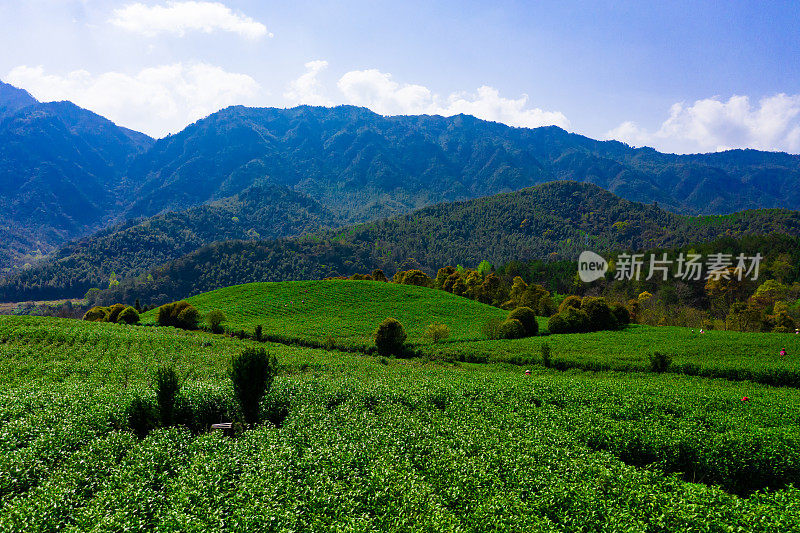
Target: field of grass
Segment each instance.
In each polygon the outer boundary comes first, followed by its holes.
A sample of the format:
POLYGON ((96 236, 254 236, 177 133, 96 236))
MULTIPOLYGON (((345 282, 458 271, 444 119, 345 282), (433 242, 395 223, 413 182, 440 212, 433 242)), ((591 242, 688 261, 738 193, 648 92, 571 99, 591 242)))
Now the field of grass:
MULTIPOLYGON (((434 322, 446 324, 450 329, 450 339, 459 341, 483 339, 482 325, 492 317, 505 317, 506 313, 496 308, 442 291, 407 285, 366 281, 329 280, 269 283, 255 283, 233 286, 187 298, 203 315, 214 309, 221 309, 228 318, 223 326, 232 331, 244 330, 251 334, 257 325, 262 325, 265 333, 287 337, 324 341, 331 335, 339 344, 357 346, 371 346, 376 327, 387 317, 394 317, 402 323, 408 335, 408 343, 425 344, 431 342, 423 336, 427 326, 434 322)), ((155 323, 157 309, 143 315, 143 323, 155 323)))
POLYGON ((609 331, 581 334, 564 334, 534 337, 514 340, 444 343, 426 348, 426 352, 444 359, 493 362, 508 362, 518 364, 541 364, 541 345, 547 343, 551 346, 553 359, 556 367, 566 368, 571 367, 602 370, 645 371, 649 370, 649 355, 656 351, 672 355, 673 361, 672 372, 738 379, 762 380, 766 383, 787 384, 800 387, 800 336, 792 334, 766 333, 747 333, 724 331, 708 331, 703 334, 686 328, 633 325, 621 331, 609 331), (786 349, 787 356, 780 356, 781 349, 786 349))
POLYGON ((538 366, 529 377, 519 367, 505 364, 450 364, 381 358, 261 343, 278 358, 281 370, 264 405, 285 404, 288 416, 277 426, 267 423, 231 438, 196 427, 164 427, 139 440, 126 426, 126 409, 134 395, 152 396, 150 374, 159 364, 174 364, 188 381, 182 393, 188 403, 219 402, 226 416, 235 416, 226 370, 230 356, 255 343, 201 332, 42 318, 0 316, 0 531, 109 531, 132 530, 185 531, 488 531, 791 531, 800 521, 800 491, 792 486, 800 474, 800 390, 677 375, 546 370, 538 366))

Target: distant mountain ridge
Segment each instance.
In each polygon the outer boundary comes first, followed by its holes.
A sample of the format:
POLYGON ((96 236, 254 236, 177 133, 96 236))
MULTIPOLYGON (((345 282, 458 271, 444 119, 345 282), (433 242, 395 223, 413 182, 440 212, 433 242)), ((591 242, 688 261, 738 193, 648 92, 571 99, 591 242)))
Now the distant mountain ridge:
MULTIPOLYGON (((274 186, 304 197, 332 215, 336 224, 352 224, 392 217, 435 204, 473 199, 519 190, 549 181, 572 180, 593 183, 625 199, 659 206, 681 214, 721 214, 756 208, 800 209, 800 156, 751 150, 681 156, 661 153, 648 148, 636 149, 615 141, 597 141, 553 126, 533 129, 516 128, 467 116, 381 116, 364 108, 341 106, 332 108, 301 106, 291 109, 228 107, 158 141, 122 127, 68 102, 39 103, 23 90, 0 84, 0 272, 11 270, 51 252, 68 242, 132 219, 186 210, 238 195, 252 187, 274 186)), ((224 228, 218 235, 206 234, 197 243, 231 238, 224 228)), ((303 231, 313 231, 313 216, 303 231)))
POLYGON ((260 176, 268 175, 274 182, 308 194, 327 206, 338 208, 352 223, 396 215, 435 203, 463 200, 516 190, 554 180, 588 181, 627 199, 647 203, 656 201, 665 208, 682 214, 721 214, 762 207, 800 208, 800 156, 747 150, 683 156, 663 154, 649 148, 635 149, 615 141, 597 141, 553 126, 533 129, 515 128, 466 116, 381 116, 361 107, 343 106, 328 108, 302 106, 290 109, 228 107, 194 124, 179 133, 157 141, 149 151, 134 161, 130 171, 142 185, 128 214, 145 216, 166 209, 180 209, 232 194, 260 176))
MULTIPOLYGON (((100 297, 107 300, 160 302, 230 285, 256 281, 301 280, 368 272, 381 267, 390 275, 399 268, 421 268, 432 274, 446 264, 474 266, 485 259, 496 264, 537 259, 574 259, 584 248, 599 251, 679 246, 709 241, 718 237, 777 233, 800 237, 800 212, 781 210, 756 210, 724 216, 688 217, 667 212, 656 206, 630 202, 590 184, 568 181, 552 182, 519 191, 473 200, 435 205, 398 217, 286 239, 244 241, 240 239, 208 244, 155 268, 144 268, 149 258, 146 251, 136 254, 129 252, 131 237, 124 230, 101 237, 91 237, 70 252, 12 276, 0 285, 0 299, 46 299, 81 295, 91 287, 106 289, 100 297), (109 287, 109 265, 126 268, 128 277, 109 287)), ((194 234, 193 226, 182 223, 174 226, 173 242, 187 226, 189 235, 194 234)), ((170 243, 169 236, 147 232, 143 233, 170 243)), ((147 221, 130 228, 138 234, 147 221)), ((205 213, 207 206, 190 210, 205 213)), ((164 228, 162 216, 154 218, 164 228)))

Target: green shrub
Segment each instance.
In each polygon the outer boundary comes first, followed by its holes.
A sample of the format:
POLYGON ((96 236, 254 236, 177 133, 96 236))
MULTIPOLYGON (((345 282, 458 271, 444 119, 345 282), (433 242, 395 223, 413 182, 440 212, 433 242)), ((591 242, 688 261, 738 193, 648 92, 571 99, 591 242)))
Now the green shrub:
POLYGON ((610 306, 612 313, 617 321, 618 327, 623 328, 627 326, 630 322, 631 318, 630 313, 627 308, 623 305, 616 303, 610 306))
POLYGON ((378 327, 374 335, 375 346, 381 355, 385 355, 398 354, 402 352, 407 336, 401 323, 393 318, 386 318, 378 327))
POLYGON ((96 306, 89 309, 83 316, 83 320, 95 322, 104 322, 108 321, 109 311, 107 307, 96 306))
POLYGON ((668 370, 672 363, 672 359, 671 355, 665 353, 659 352, 654 352, 649 355, 650 368, 652 372, 662 373, 668 370))
POLYGON ((578 296, 572 295, 567 297, 563 300, 559 306, 558 311, 559 313, 564 311, 569 308, 580 309, 582 304, 582 299, 578 296))
POLYGON ((259 417, 259 407, 261 401, 269 389, 277 372, 277 361, 274 356, 269 356, 264 348, 249 348, 232 358, 230 369, 230 376, 233 384, 234 394, 239 405, 244 419, 247 424, 257 424, 259 417))
POLYGON ((537 335, 538 331, 538 324, 535 313, 530 307, 519 307, 509 312, 507 319, 516 319, 520 321, 524 328, 524 336, 528 337, 537 335))
POLYGON ((257 324, 254 330, 254 339, 259 342, 262 340, 263 330, 262 325, 258 325, 257 324))
POLYGON ((121 312, 117 318, 117 323, 134 324, 140 322, 140 316, 134 307, 128 306, 121 312))
POLYGON ((551 352, 551 348, 549 343, 545 342, 540 346, 541 353, 542 363, 544 367, 550 368, 552 364, 551 352))
POLYGON ((196 329, 199 321, 199 313, 192 305, 185 301, 180 301, 162 305, 159 309, 157 321, 160 326, 171 326, 183 329, 196 329))
POLYGON ((205 318, 210 328, 213 333, 221 333, 223 329, 221 325, 227 320, 224 312, 218 309, 210 311, 205 318))
POLYGON ((580 310, 587 314, 588 320, 588 331, 594 331, 613 330, 618 329, 618 323, 605 299, 601 297, 585 297, 582 301, 580 310))
POLYGON ((127 410, 127 420, 128 426, 139 439, 143 438, 158 425, 158 411, 156 407, 152 402, 140 397, 135 397, 132 401, 127 410))
POLYGON ((117 323, 120 315, 126 308, 126 306, 122 304, 118 303, 113 305, 108 308, 109 312, 109 315, 107 319, 108 322, 117 323))
POLYGON ((378 269, 377 269, 372 272, 371 276, 374 281, 384 282, 388 282, 388 280, 385 274, 382 270, 378 269))
POLYGON ((438 342, 447 338, 450 336, 450 329, 447 325, 439 323, 431 323, 427 328, 425 334, 433 343, 438 343, 438 342))
POLYGON ((180 381, 176 371, 173 367, 162 367, 156 370, 154 377, 154 385, 161 425, 166 427, 172 425, 174 420, 174 409, 177 395, 181 387, 180 381))
POLYGON ((579 333, 589 331, 589 316, 581 309, 577 309, 573 307, 567 306, 564 310, 551 317, 548 322, 548 328, 549 332, 554 334, 569 333, 579 333))
POLYGON ((500 323, 499 328, 499 333, 502 339, 515 339, 525 337, 525 328, 521 321, 515 318, 509 318, 500 323))

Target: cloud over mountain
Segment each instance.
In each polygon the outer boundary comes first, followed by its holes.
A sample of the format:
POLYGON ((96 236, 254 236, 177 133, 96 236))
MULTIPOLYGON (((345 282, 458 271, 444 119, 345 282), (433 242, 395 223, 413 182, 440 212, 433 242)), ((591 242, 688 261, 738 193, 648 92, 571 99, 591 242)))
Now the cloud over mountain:
POLYGON ((259 84, 249 75, 224 71, 221 67, 203 63, 186 64, 172 63, 143 69, 135 74, 114 71, 96 74, 83 70, 76 70, 63 75, 46 73, 42 67, 18 66, 9 72, 6 79, 14 85, 27 88, 40 101, 68 100, 107 117, 116 123, 159 137, 179 131, 192 122, 229 105, 254 102, 261 89, 259 84))
POLYGON ((748 97, 733 95, 726 102, 716 97, 698 100, 692 105, 677 103, 671 106, 669 117, 662 123, 657 131, 652 132, 631 121, 624 122, 606 134, 606 138, 619 140, 635 146, 649 145, 663 151, 681 153, 719 151, 735 148, 743 148, 800 153, 800 95, 789 95, 782 93, 760 99, 757 105, 753 105, 748 97))

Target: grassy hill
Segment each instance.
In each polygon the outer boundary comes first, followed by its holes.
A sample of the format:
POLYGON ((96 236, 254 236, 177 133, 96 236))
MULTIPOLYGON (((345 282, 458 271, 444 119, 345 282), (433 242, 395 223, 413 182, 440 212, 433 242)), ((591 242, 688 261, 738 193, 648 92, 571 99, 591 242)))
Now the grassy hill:
MULTIPOLYGON (((452 331, 448 341, 462 341, 483 339, 482 326, 488 319, 505 317, 506 311, 443 291, 407 285, 367 281, 324 280, 320 281, 306 281, 244 284, 211 291, 187 299, 204 315, 214 309, 221 309, 227 317, 226 328, 233 331, 244 329, 251 335, 256 325, 262 325, 264 333, 324 342, 330 335, 339 344, 358 346, 372 345, 375 328, 387 317, 394 317, 402 323, 408 335, 408 343, 425 344, 430 342, 424 335, 427 325, 436 322, 446 324, 452 331)), ((155 322, 157 309, 144 314, 143 322, 155 322)))

